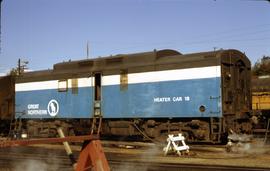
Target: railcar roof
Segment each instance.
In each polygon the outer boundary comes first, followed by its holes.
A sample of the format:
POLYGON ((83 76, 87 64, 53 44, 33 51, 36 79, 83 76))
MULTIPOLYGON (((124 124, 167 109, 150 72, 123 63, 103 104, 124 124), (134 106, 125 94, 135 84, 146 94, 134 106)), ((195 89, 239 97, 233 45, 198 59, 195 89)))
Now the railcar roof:
POLYGON ((127 67, 125 68, 134 67, 152 65, 166 64, 173 63, 183 63, 187 62, 191 68, 193 62, 208 62, 209 65, 211 65, 211 61, 216 61, 222 57, 222 54, 225 54, 229 52, 232 52, 240 54, 245 57, 241 52, 232 49, 228 50, 223 50, 204 52, 185 54, 184 55, 174 50, 166 49, 164 50, 156 50, 149 52, 130 54, 121 54, 113 56, 95 58, 93 59, 86 59, 77 61, 73 61, 63 62, 55 64, 53 68, 55 71, 75 69, 91 68, 94 70, 100 70, 118 67, 127 67))
POLYGON ((70 61, 58 63, 53 66, 53 69, 49 70, 37 71, 26 73, 21 77, 16 80, 31 80, 35 78, 39 80, 46 79, 52 79, 53 76, 57 79, 61 77, 71 78, 79 75, 80 77, 89 76, 94 72, 103 72, 103 74, 114 74, 120 70, 128 69, 129 72, 143 72, 149 70, 163 70, 176 68, 183 68, 200 67, 209 66, 220 65, 221 59, 229 55, 227 53, 233 53, 243 57, 245 61, 250 63, 246 56, 242 53, 236 50, 231 49, 229 50, 221 50, 205 52, 194 53, 186 54, 182 54, 177 51, 169 49, 162 50, 156 50, 149 52, 130 54, 121 54, 113 56, 101 57, 90 59, 86 59, 75 61, 70 61))
POLYGON ((183 55, 179 52, 174 50, 169 49, 165 49, 163 50, 158 50, 160 51, 155 50, 150 52, 137 53, 131 54, 120 54, 112 56, 94 58, 92 59, 87 59, 75 61, 71 61, 58 63, 54 65, 54 70, 58 70, 65 69, 89 67, 104 65, 108 66, 113 65, 121 64, 122 63, 126 64, 131 63, 136 63, 138 66, 141 62, 143 64, 146 62, 154 61, 161 58, 165 58, 170 56, 174 56, 183 55))

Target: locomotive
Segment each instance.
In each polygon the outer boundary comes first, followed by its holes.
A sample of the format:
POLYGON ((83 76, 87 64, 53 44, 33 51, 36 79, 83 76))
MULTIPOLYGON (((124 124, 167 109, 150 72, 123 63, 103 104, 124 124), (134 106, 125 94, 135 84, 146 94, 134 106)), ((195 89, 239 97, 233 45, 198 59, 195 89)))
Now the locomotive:
POLYGON ((254 77, 252 79, 252 108, 254 115, 255 116, 256 116, 259 123, 259 124, 256 125, 256 129, 253 130, 254 132, 259 133, 265 133, 266 130, 270 121, 270 76, 268 75, 264 76, 254 77))
POLYGON ((252 80, 252 109, 256 111, 258 111, 262 113, 262 115, 266 115, 270 113, 270 77, 269 75, 267 76, 263 76, 256 78, 255 76, 252 80))
POLYGON ((67 135, 81 134, 90 132, 90 119, 96 116, 103 117, 101 133, 102 136, 131 136, 155 139, 161 139, 171 133, 182 132, 189 142, 220 142, 225 135, 231 130, 235 132, 251 132, 252 126, 251 119, 251 93, 250 89, 251 65, 246 55, 237 50, 232 49, 188 54, 183 54, 174 50, 167 49, 148 52, 131 54, 123 54, 93 59, 56 63, 51 70, 28 72, 16 78, 15 82, 15 104, 16 118, 26 123, 25 128, 28 134, 34 137, 39 136, 56 136, 56 124, 60 124, 67 135))

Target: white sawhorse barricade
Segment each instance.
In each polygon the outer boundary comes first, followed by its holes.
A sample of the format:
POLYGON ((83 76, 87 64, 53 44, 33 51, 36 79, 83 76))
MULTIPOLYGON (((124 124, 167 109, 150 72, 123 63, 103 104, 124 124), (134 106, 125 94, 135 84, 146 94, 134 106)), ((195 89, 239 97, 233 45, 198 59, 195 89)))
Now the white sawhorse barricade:
POLYGON ((181 156, 181 151, 188 153, 189 151, 189 146, 187 145, 186 144, 184 140, 185 140, 185 137, 181 135, 183 134, 178 134, 178 136, 170 135, 168 135, 168 140, 167 138, 168 143, 166 147, 163 149, 164 153, 164 155, 167 155, 170 151, 174 151, 175 152, 180 156, 181 156))

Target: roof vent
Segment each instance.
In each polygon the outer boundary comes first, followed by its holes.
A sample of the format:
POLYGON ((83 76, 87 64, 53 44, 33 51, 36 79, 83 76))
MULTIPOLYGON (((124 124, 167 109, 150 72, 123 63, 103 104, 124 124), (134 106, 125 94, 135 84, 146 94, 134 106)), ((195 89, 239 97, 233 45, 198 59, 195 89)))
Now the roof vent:
POLYGON ((158 51, 154 50, 155 53, 156 51, 156 58, 159 59, 160 58, 169 56, 182 55, 180 52, 173 50, 167 49, 163 49, 165 50, 160 50, 158 51))

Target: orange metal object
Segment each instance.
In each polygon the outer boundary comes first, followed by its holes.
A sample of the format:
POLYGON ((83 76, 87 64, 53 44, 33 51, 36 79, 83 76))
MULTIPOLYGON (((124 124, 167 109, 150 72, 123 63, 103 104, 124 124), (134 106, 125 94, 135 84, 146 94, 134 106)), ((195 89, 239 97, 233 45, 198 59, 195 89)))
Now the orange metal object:
POLYGON ((81 152, 79 158, 78 163, 77 161, 76 171, 110 171, 109 165, 102 148, 100 140, 93 140, 89 142, 81 152))

